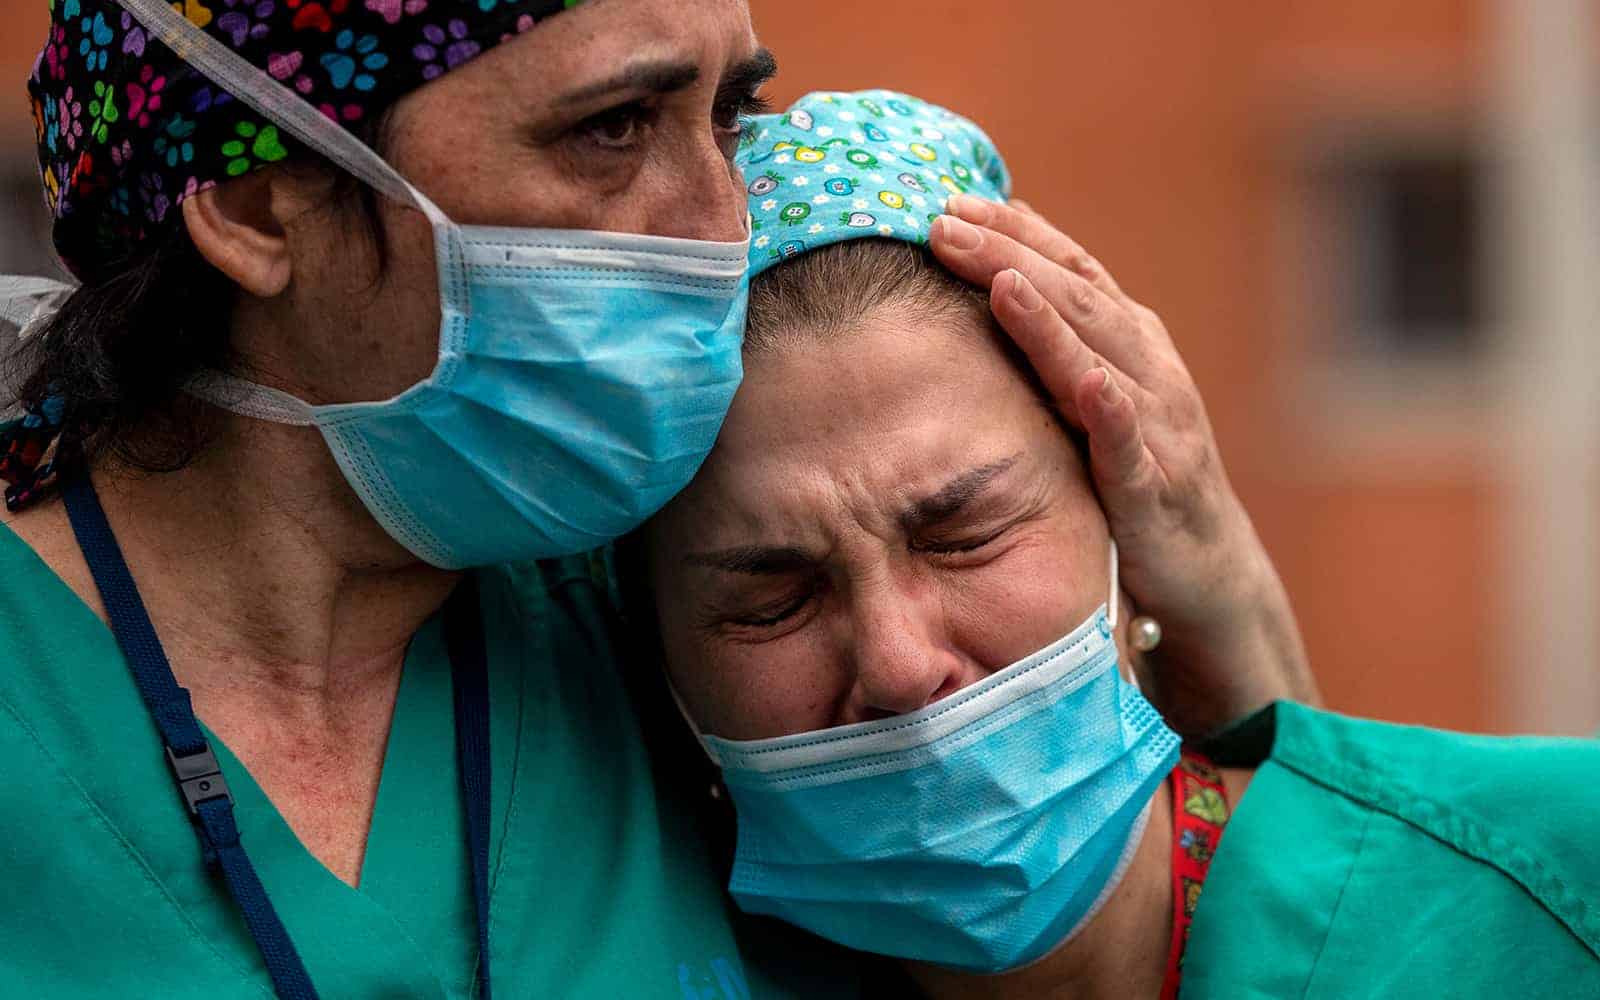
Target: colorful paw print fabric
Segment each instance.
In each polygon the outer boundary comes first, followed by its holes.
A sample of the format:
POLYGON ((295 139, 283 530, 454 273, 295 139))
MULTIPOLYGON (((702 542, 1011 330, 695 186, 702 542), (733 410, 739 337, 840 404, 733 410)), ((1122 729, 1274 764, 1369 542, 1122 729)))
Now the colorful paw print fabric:
POLYGON ((735 159, 744 173, 752 222, 751 275, 809 250, 848 239, 882 237, 922 244, 949 195, 963 192, 999 201, 1010 195, 1010 176, 990 139, 976 124, 950 111, 908 95, 882 90, 852 93, 818 92, 806 95, 784 113, 753 116, 747 124, 735 159))
MULTIPOLYGON (((54 218, 54 243, 67 266, 80 278, 90 282, 155 234, 167 231, 174 208, 190 194, 292 155, 295 146, 276 127, 182 61, 114 0, 52 0, 49 32, 28 83, 46 200, 54 218)), ((445 73, 579 0, 179 0, 171 5, 199 30, 221 40, 284 87, 347 128, 368 120, 406 92, 445 73)))

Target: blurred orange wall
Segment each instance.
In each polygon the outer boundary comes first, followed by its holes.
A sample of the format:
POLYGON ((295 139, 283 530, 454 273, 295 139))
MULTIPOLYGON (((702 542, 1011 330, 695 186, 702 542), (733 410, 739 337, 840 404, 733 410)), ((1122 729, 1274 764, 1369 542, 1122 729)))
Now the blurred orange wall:
MULTIPOLYGON (((1018 191, 1103 259, 1129 289, 1164 315, 1205 394, 1233 477, 1290 586, 1327 700, 1336 708, 1376 716, 1472 729, 1503 729, 1509 722, 1494 697, 1495 595, 1490 547, 1498 514, 1493 486, 1460 450, 1401 462, 1341 446, 1306 411, 1285 373, 1304 369, 1319 310, 1283 297, 1280 231, 1293 190, 1283 160, 1307 124, 1330 116, 1470 111, 1484 67, 1478 5, 1464 0, 1173 3, 1169 0, 1127 0, 1114 4, 1030 0, 1004 5, 898 0, 844 6, 755 1, 753 17, 783 66, 771 93, 780 105, 808 89, 886 86, 918 94, 974 117, 988 129, 1013 166, 1018 191)), ((0 0, 0 79, 12 81, 11 97, 0 101, 0 143, 32 145, 32 127, 20 85, 44 36, 44 0, 0 0)))
POLYGON ((31 117, 23 84, 32 67, 35 56, 42 47, 49 18, 49 9, 45 0, 0 0, 0 85, 0 144, 11 146, 25 142, 31 145, 34 139, 31 117))

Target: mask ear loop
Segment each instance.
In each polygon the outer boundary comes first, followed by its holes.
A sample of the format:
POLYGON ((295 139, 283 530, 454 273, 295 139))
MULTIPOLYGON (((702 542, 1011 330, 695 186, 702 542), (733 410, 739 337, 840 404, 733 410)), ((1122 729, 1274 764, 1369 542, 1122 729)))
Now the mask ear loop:
MULTIPOLYGON (((116 0, 155 38, 167 46, 176 56, 293 137, 394 202, 416 208, 430 221, 440 257, 458 265, 463 251, 450 219, 378 154, 274 78, 196 26, 164 0, 116 0)), ((212 372, 199 375, 186 387, 190 393, 224 409, 255 418, 299 426, 316 425, 316 408, 291 395, 230 376, 212 372)))
POLYGON ((700 728, 694 720, 669 675, 665 675, 665 668, 663 667, 664 679, 669 692, 681 716, 694 735, 697 742, 712 764, 720 769, 723 763, 709 744, 700 728))
MULTIPOLYGON (((1109 571, 1110 591, 1107 604, 1107 620, 1109 629, 1114 633, 1120 617, 1120 589, 1118 548, 1113 538, 1109 546, 1109 571)), ((1137 690, 1141 690, 1137 674, 1130 659, 1125 665, 1128 682, 1137 690)))
POLYGON ((368 185, 395 201, 416 207, 437 227, 448 223, 447 217, 376 153, 273 77, 197 27, 164 0, 117 0, 149 33, 172 50, 177 57, 285 131, 368 185))
POLYGON ((1120 597, 1118 549, 1115 541, 1111 540, 1109 547, 1109 570, 1108 625, 1113 631, 1117 627, 1119 618, 1120 597))

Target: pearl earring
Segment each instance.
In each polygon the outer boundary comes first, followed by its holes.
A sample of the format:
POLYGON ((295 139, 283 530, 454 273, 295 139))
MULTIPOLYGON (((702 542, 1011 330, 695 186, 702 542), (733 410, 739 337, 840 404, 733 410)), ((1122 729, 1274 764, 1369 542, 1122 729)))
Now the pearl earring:
POLYGON ((1162 630, 1159 622, 1148 616, 1141 615, 1134 618, 1129 624, 1129 640, 1134 649, 1141 653, 1150 653, 1158 647, 1162 639, 1162 630))

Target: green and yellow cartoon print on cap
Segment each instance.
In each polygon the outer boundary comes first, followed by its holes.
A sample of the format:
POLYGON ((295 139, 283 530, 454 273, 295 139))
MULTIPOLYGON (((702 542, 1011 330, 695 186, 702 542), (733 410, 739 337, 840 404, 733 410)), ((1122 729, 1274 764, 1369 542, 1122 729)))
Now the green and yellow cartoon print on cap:
POLYGON ((809 94, 784 111, 750 118, 735 158, 745 177, 754 233, 750 253, 753 274, 809 250, 848 239, 880 237, 922 244, 927 240, 930 221, 941 212, 949 195, 962 192, 1002 201, 1010 195, 1010 174, 987 135, 971 121, 912 96, 876 89, 859 93, 819 92, 809 94))

